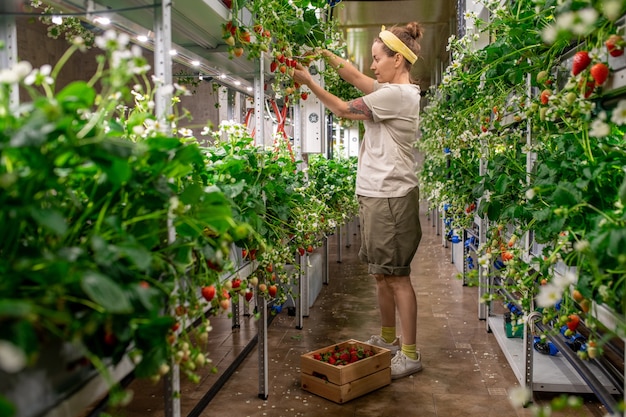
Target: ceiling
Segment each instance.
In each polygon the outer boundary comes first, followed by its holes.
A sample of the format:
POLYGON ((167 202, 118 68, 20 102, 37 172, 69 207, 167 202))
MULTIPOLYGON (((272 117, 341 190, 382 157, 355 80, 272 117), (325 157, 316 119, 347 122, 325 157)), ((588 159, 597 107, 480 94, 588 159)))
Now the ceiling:
POLYGON ((456 32, 456 0, 396 0, 356 1, 344 0, 334 10, 334 18, 338 19, 346 38, 350 60, 362 71, 369 75, 373 76, 369 69, 371 62, 371 45, 373 40, 379 33, 382 25, 389 27, 396 25, 404 25, 411 21, 420 22, 424 29, 424 35, 421 41, 421 53, 414 67, 412 75, 420 84, 422 91, 426 91, 431 84, 436 84, 439 76, 448 63, 450 53, 446 51, 449 36, 456 32))
MULTIPOLYGON (((381 26, 403 25, 413 20, 422 24, 425 33, 421 42, 421 54, 413 68, 413 78, 417 80, 425 92, 430 85, 439 83, 439 76, 448 64, 449 54, 446 50, 449 36, 456 31, 457 14, 456 9, 457 0, 383 0, 361 1, 343 0, 333 8, 333 18, 338 21, 347 42, 349 59, 362 71, 371 76, 371 43, 380 31, 381 26)), ((249 85, 257 71, 253 61, 229 59, 226 46, 221 39, 221 23, 227 19, 229 11, 221 0, 174 0, 172 11, 172 42, 184 51, 184 56, 178 55, 178 60, 185 59, 189 62, 202 61, 202 70, 210 75, 225 72, 233 75, 233 82, 238 79, 249 85)), ((155 0, 44 0, 50 5, 65 12, 81 13, 86 11, 88 6, 92 10, 127 10, 115 14, 114 22, 118 29, 137 35, 146 33, 153 25, 155 0)), ((29 0, 0 0, 0 11, 20 11, 27 7, 29 0)))

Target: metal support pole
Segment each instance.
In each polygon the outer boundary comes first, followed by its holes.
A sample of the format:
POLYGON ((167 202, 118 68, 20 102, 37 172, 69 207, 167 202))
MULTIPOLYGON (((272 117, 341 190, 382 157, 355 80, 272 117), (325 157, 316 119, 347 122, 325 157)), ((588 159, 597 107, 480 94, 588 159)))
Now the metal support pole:
POLYGON ((308 317, 310 312, 309 305, 310 281, 310 270, 309 266, 310 262, 310 254, 307 252, 301 259, 301 269, 303 273, 301 277, 301 291, 300 295, 302 300, 302 304, 301 308, 302 316, 308 317))
MULTIPOLYGON (((240 324, 240 307, 239 302, 239 298, 236 303, 233 299, 231 303, 232 321, 232 329, 237 329, 241 327, 240 324)), ((237 297, 240 298, 242 297, 237 297)))
POLYGON ((258 59, 259 66, 257 70, 257 75, 254 79, 254 96, 255 118, 255 127, 256 131, 255 136, 255 141, 258 146, 265 146, 265 118, 264 116, 265 112, 264 105, 265 101, 264 90, 264 63, 265 55, 262 51, 259 61, 258 59))
MULTIPOLYGON (((157 119, 162 122, 163 130, 167 131, 167 120, 172 111, 171 94, 164 86, 172 84, 172 62, 170 53, 171 47, 171 12, 172 0, 163 0, 159 6, 155 1, 154 30, 155 36, 154 67, 155 75, 160 81, 156 91, 155 100, 155 107, 157 119)), ((172 362, 171 371, 165 380, 164 387, 164 396, 165 408, 164 413, 166 417, 181 417, 180 396, 180 369, 177 363, 172 362)), ((168 223, 169 238, 172 242, 175 238, 175 231, 172 225, 168 223)))
POLYGON ((323 279, 322 281, 324 285, 329 283, 329 250, 328 237, 323 238, 323 279))
POLYGON ((268 398, 269 393, 268 368, 268 346, 267 341, 268 319, 268 315, 267 300, 257 292, 257 304, 259 315, 260 315, 258 323, 258 355, 259 377, 259 392, 258 397, 264 400, 268 398))
MULTIPOLYGON (((4 48, 0 48, 0 69, 5 69, 13 67, 17 64, 18 60, 17 44, 16 25, 14 15, 0 15, 0 41, 3 41, 5 44, 4 48)), ((10 108, 16 108, 19 103, 19 86, 16 84, 11 87, 10 96, 10 108)))
MULTIPOLYGON (((479 265, 478 268, 478 295, 479 299, 478 306, 478 318, 482 320, 486 320, 488 316, 488 303, 482 302, 483 298, 490 290, 492 284, 487 269, 486 273, 483 267, 479 265)), ((480 218, 478 225, 478 239, 477 246, 486 241, 486 230, 487 220, 480 218)))
POLYGON ((306 266, 304 261, 306 254, 305 256, 297 255, 296 260, 299 266, 298 279, 298 296, 296 302, 296 329, 303 329, 303 315, 305 301, 304 300, 304 275, 306 274, 305 270, 306 266))
POLYGON ((337 226, 337 234, 336 232, 337 240, 337 262, 340 263, 342 262, 342 226, 337 226))

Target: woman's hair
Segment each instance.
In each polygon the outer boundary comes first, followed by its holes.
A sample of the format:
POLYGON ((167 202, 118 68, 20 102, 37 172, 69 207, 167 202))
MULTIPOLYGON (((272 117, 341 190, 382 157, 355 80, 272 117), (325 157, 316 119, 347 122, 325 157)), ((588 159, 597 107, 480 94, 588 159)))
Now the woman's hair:
MULTIPOLYGON (((405 45, 419 57, 420 50, 421 48, 419 42, 423 35, 423 27, 417 22, 414 21, 407 24, 404 27, 394 26, 388 30, 401 40, 405 45)), ((392 56, 397 53, 386 46, 378 36, 374 42, 382 42, 383 49, 388 56, 392 56)), ((408 71, 410 72, 412 64, 407 60, 405 58, 405 64, 408 71)))

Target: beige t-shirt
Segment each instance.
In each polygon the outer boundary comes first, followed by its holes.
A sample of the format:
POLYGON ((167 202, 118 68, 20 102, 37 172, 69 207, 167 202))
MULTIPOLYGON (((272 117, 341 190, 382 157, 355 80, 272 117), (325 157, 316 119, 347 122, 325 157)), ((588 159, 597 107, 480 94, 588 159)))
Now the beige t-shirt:
POLYGON ((414 145, 417 139, 417 133, 419 125, 420 93, 419 86, 412 84, 381 84, 374 80, 374 91, 362 98, 372 113, 374 121, 364 120, 365 130, 364 139, 359 151, 356 185, 356 195, 384 198, 402 197, 418 185, 414 145))

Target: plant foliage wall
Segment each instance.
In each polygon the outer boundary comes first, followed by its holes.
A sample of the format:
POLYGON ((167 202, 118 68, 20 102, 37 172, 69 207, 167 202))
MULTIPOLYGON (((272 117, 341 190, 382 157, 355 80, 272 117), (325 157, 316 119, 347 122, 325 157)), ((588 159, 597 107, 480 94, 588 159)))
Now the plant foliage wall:
POLYGON ((461 39, 449 38, 452 63, 446 70, 441 84, 429 92, 429 105, 424 111, 422 140, 419 146, 426 156, 421 182, 424 194, 451 218, 453 228, 469 227, 476 215, 488 218, 487 241, 481 244, 479 262, 486 273, 503 275, 506 289, 518 296, 526 314, 537 309, 542 310, 544 322, 555 324, 555 328, 581 316, 592 332, 588 352, 579 352, 581 357, 596 356, 602 352, 602 343, 616 334, 623 336, 626 329, 626 220, 624 208, 626 196, 625 88, 616 84, 611 75, 622 62, 624 42, 619 34, 624 5, 622 1, 588 1, 517 0, 508 2, 481 1, 490 12, 489 21, 481 21, 471 13, 466 14, 477 29, 461 39), (597 305, 605 307, 615 315, 616 322, 607 329, 598 320, 597 305), (472 47, 481 32, 489 33, 491 42, 483 48, 472 47))

